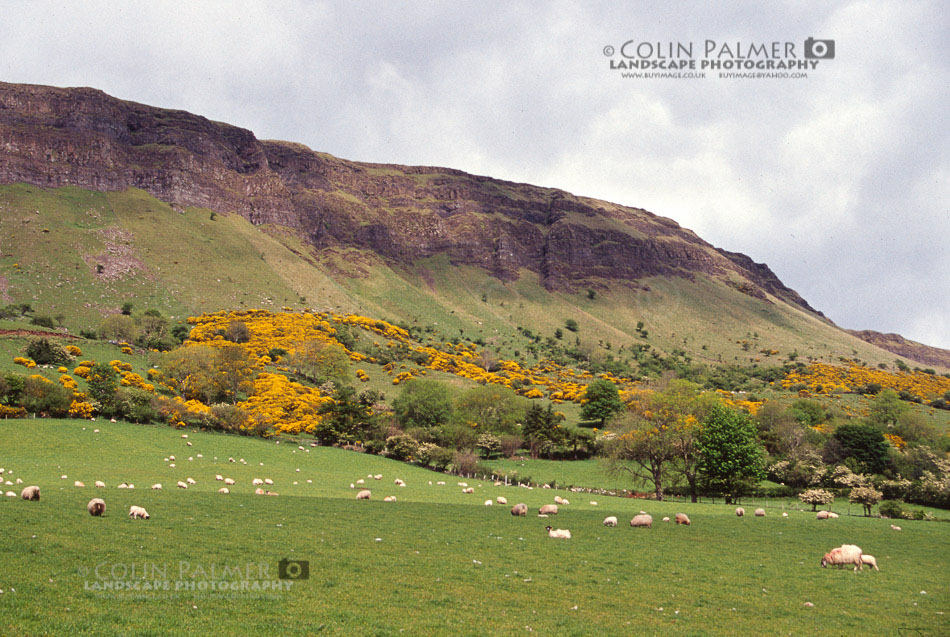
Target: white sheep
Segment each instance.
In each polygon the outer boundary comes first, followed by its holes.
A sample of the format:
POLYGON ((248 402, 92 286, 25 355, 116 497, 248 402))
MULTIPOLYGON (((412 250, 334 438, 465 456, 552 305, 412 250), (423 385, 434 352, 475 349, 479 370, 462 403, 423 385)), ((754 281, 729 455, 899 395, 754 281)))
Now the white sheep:
POLYGON ((612 527, 616 527, 618 524, 618 520, 616 516, 609 516, 604 519, 603 524, 605 526, 612 527))
POLYGON ((356 497, 357 500, 369 500, 371 497, 371 490, 365 489, 359 492, 356 497))
POLYGON ((744 508, 740 507, 736 508, 735 513, 738 517, 743 517, 745 513, 745 512, 744 508))
POLYGON ((224 479, 222 475, 218 474, 215 475, 215 480, 218 481, 223 481, 224 479))
POLYGON ((825 520, 830 518, 830 512, 825 510, 822 510, 817 512, 816 519, 819 520, 825 520))
POLYGON ((861 560, 863 564, 873 568, 873 570, 879 570, 874 556, 866 554, 861 554, 861 560))
POLYGON ((527 513, 527 505, 523 503, 519 503, 512 507, 510 512, 512 516, 519 516, 524 517, 527 513))
POLYGON ((123 482, 124 483, 120 483, 117 487, 119 489, 129 489, 128 484, 123 482))
POLYGON ((377 474, 371 477, 376 480, 381 480, 383 476, 382 474, 377 474))
POLYGON ((358 479, 355 484, 360 485, 366 484, 365 483, 364 479, 358 479))
POLYGON ((765 510, 761 508, 757 508, 754 512, 754 516, 759 517, 764 517, 766 514, 765 510))
POLYGON ((269 486, 274 484, 274 482, 272 479, 268 478, 267 478, 265 479, 264 480, 264 484, 269 485, 269 486))
POLYGON ((146 510, 142 507, 136 506, 134 505, 130 507, 129 516, 134 519, 150 519, 150 516, 146 510))
POLYGON ((187 479, 186 477, 186 482, 190 485, 195 485, 196 483, 196 481, 192 478, 188 477, 187 479))
POLYGON ((188 484, 182 481, 178 481, 177 483, 177 487, 182 489, 186 489, 188 488, 188 484))
POLYGON ((228 488, 226 487, 222 487, 218 489, 218 493, 223 494, 229 494, 230 492, 228 488))
POLYGON ((11 491, 7 491, 4 495, 7 497, 16 497, 17 494, 15 492, 11 491))
POLYGON ((571 539, 571 532, 566 529, 553 529, 550 525, 545 527, 548 532, 549 537, 553 538, 562 539, 571 539))
POLYGON ((253 480, 252 478, 252 486, 259 486, 264 484, 264 481, 258 478, 254 478, 253 480))
POLYGON ((539 510, 539 514, 550 515, 556 515, 558 512, 558 505, 554 504, 547 504, 542 506, 539 510))
POLYGON ((169 458, 169 460, 174 462, 176 459, 177 458, 173 455, 170 455, 169 458))
POLYGON ((394 484, 397 486, 405 486, 405 482, 402 480, 398 478, 394 480, 394 484))
POLYGON ((104 500, 97 498, 93 498, 87 505, 87 510, 91 516, 98 517, 102 516, 104 514, 106 507, 104 500))
POLYGON ((40 487, 34 485, 25 487, 21 492, 20 496, 23 500, 32 501, 40 501, 40 487))
POLYGON ((255 490, 255 495, 263 495, 265 494, 265 490, 263 488, 259 487, 256 489, 255 490))
POLYGON ((682 524, 683 525, 690 526, 691 522, 689 518, 686 514, 682 513, 677 513, 674 518, 674 522, 678 525, 682 524))
POLYGON ((893 530, 897 531, 901 531, 902 530, 900 526, 898 526, 891 524, 890 527, 893 530))
POLYGON ((641 527, 652 528, 653 519, 651 515, 642 513, 633 517, 630 522, 630 527, 641 527))
POLYGON ((469 488, 464 488, 462 491, 463 493, 468 494, 474 493, 474 488, 472 487, 467 487, 469 488))
POLYGON ((593 506, 598 506, 598 502, 594 501, 590 501, 590 505, 593 506))
POLYGON ((133 483, 129 483, 127 486, 128 489, 134 489, 135 487, 133 483))
POLYGON ((231 478, 225 478, 224 481, 225 484, 231 486, 235 485, 235 480, 231 478))
POLYGON ((667 516, 662 518, 662 522, 670 522, 670 518, 667 516))
POLYGON ((396 501, 396 497, 391 495, 389 496, 384 497, 384 502, 392 502, 396 501))
POLYGON ((555 503, 559 505, 563 504, 564 503, 563 499, 559 496, 556 495, 554 498, 555 503))
POLYGON ((490 499, 484 501, 484 506, 492 506, 494 505, 494 501, 490 499))
POLYGON ((151 487, 152 490, 161 490, 162 488, 162 484, 160 483, 155 483, 157 484, 153 484, 151 487))
POLYGON ((444 486, 446 484, 445 481, 437 481, 436 485, 444 486))
POLYGON ((80 481, 76 480, 78 481, 74 481, 74 487, 78 487, 81 488, 85 487, 84 483, 80 481))
POLYGON ((498 496, 496 499, 496 503, 500 505, 507 505, 507 500, 506 498, 502 496, 498 496))
POLYGON ((846 565, 855 565, 854 571, 862 570, 863 563, 861 559, 862 551, 858 546, 845 544, 833 549, 824 555, 821 561, 821 566, 824 568, 831 565, 840 567, 846 565))
POLYGON ((839 514, 829 511, 829 519, 835 519, 839 518, 839 514))
POLYGON ((102 481, 97 481, 99 480, 95 481, 95 487, 98 488, 105 488, 106 484, 102 481))

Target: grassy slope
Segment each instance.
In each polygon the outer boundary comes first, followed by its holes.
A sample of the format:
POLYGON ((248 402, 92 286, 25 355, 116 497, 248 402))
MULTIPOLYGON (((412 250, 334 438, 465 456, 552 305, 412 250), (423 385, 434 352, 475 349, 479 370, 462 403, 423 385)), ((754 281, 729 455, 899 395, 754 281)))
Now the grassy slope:
POLYGON ((302 306, 338 309, 435 328, 440 337, 482 337, 506 356, 525 347, 515 328, 521 325, 548 337, 569 318, 579 321, 580 333, 564 332, 568 343, 578 336, 594 357, 617 353, 619 345, 645 343, 664 350, 683 348, 699 360, 778 365, 791 351, 824 360, 853 355, 871 364, 893 362, 894 356, 784 304, 767 304, 707 279, 649 279, 650 291, 612 284, 591 301, 585 294, 548 293, 538 285, 536 275, 525 271, 517 281, 506 284, 471 267, 451 267, 444 255, 421 261, 408 269, 393 270, 376 257, 356 250, 328 249, 315 258, 299 240, 278 228, 256 228, 237 215, 215 215, 204 209, 177 211, 139 190, 100 194, 70 187, 47 191, 31 185, 0 186, 0 290, 4 301, 30 302, 39 313, 68 315, 66 324, 73 329, 97 325, 104 316, 130 300, 140 310, 151 306, 174 318, 223 308, 302 306), (127 260, 138 260, 133 271, 109 280, 96 274, 96 263, 108 261, 105 233, 119 231, 131 240, 112 241, 127 260), (646 341, 635 335, 636 323, 643 320, 650 335, 646 341), (769 358, 756 353, 761 349, 776 349, 781 355, 769 358), (743 351, 740 340, 750 341, 750 352, 743 351))
POLYGON ((950 526, 938 523, 902 522, 902 533, 891 532, 885 521, 853 517, 818 523, 810 513, 738 519, 724 506, 653 503, 600 497, 596 509, 577 497, 552 523, 573 531, 572 541, 550 540, 537 517, 513 519, 504 507, 483 508, 482 499, 500 494, 534 507, 553 498, 553 492, 481 485, 472 496, 455 486, 429 486, 439 475, 376 457, 320 447, 306 454, 290 444, 189 432, 190 448, 176 431, 162 427, 47 420, 1 422, 2 466, 43 489, 40 503, 2 498, 0 511, 0 633, 240 632, 431 633, 453 630, 463 634, 507 633, 526 630, 580 634, 626 633, 635 630, 669 633, 807 632, 892 633, 901 628, 940 633, 950 599, 944 574, 950 555, 950 526), (175 581, 181 560, 203 567, 265 562, 274 573, 278 559, 309 559, 311 579, 272 599, 220 599, 194 591, 167 599, 151 593, 134 602, 83 591, 83 571, 102 563, 166 565, 175 581), (881 572, 822 571, 817 563, 824 550, 851 541, 877 556, 881 572), (657 522, 652 530, 601 527, 602 516, 615 513, 624 522, 644 504, 657 518, 685 509, 694 522, 689 528, 657 522), (370 502, 356 502, 348 483, 371 472, 383 473, 370 502), (251 477, 273 477, 279 499, 251 495, 251 477), (96 520, 85 514, 85 502, 94 495, 106 498, 107 516, 96 520), (234 476, 239 482, 230 496, 215 495, 214 473, 234 476), (147 507, 153 519, 132 522, 125 514, 130 503, 147 507), (199 483, 187 491, 168 488, 170 481, 192 475, 199 483), (72 480, 106 480, 108 489, 73 488, 72 480), (169 469, 161 459, 170 452, 178 456, 178 469, 169 469), (135 491, 114 489, 120 479, 135 482, 135 491), (167 484, 162 492, 142 489, 156 479, 167 484), (396 504, 377 501, 388 492, 400 497, 396 504), (248 460, 247 466, 225 462, 228 455, 248 460), (397 475, 409 484, 405 489, 391 485, 397 475))

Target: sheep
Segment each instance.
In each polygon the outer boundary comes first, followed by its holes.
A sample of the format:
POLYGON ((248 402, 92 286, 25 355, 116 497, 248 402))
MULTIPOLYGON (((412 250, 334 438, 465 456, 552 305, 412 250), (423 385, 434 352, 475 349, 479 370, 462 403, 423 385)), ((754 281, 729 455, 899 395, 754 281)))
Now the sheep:
POLYGON ((99 480, 95 481, 95 487, 98 488, 105 488, 106 484, 102 481, 97 481, 99 480))
POLYGON ((173 455, 170 455, 169 458, 170 461, 174 462, 176 459, 177 458, 173 455))
POLYGON ((384 502, 392 502, 396 501, 396 497, 391 495, 389 496, 384 497, 384 502))
POLYGON ((865 554, 861 554, 861 560, 864 565, 867 565, 875 570, 879 570, 874 556, 865 554))
POLYGON ((188 435, 186 434, 182 434, 181 438, 183 439, 187 439, 188 437, 188 435))
POLYGON ((215 475, 215 480, 218 481, 223 481, 224 479, 222 475, 218 474, 215 475))
POLYGON ((652 528, 653 519, 651 515, 647 514, 639 514, 630 519, 630 527, 641 527, 652 528))
POLYGON ((484 501, 484 506, 492 506, 494 505, 494 501, 490 499, 488 499, 484 501))
POLYGON ((74 487, 78 487, 81 488, 85 487, 84 483, 80 481, 76 480, 78 481, 74 481, 74 487))
POLYGON ((828 514, 829 519, 835 519, 839 518, 839 514, 829 511, 829 516, 828 514))
POLYGON ((399 487, 405 486, 405 482, 402 480, 397 478, 397 479, 394 480, 394 484, 397 486, 401 486, 399 487))
POLYGON ((467 487, 469 488, 464 488, 462 491, 463 493, 468 494, 474 493, 474 488, 472 487, 467 487))
POLYGON ((558 505, 554 504, 546 504, 541 507, 538 514, 552 515, 556 515, 558 512, 558 505))
POLYGON ((371 491, 366 489, 359 491, 356 497, 357 500, 369 500, 371 497, 371 491))
POLYGON ((188 487, 187 483, 186 483, 182 481, 178 481, 177 483, 177 487, 183 489, 187 489, 188 487))
POLYGON ((523 517, 526 516, 528 510, 526 504, 522 503, 518 503, 518 504, 511 508, 510 512, 512 516, 519 516, 523 517))
POLYGON ((782 515, 783 518, 787 518, 788 517, 788 513, 787 512, 783 512, 782 515))
POLYGON ((217 492, 221 494, 229 494, 230 492, 228 488, 226 487, 220 487, 217 492))
POLYGON ((188 477, 187 479, 186 477, 186 482, 190 485, 195 485, 196 483, 196 481, 192 478, 188 477))
POLYGON ((128 484, 123 482, 124 483, 120 483, 117 487, 119 489, 126 489, 128 488, 128 484))
POLYGON ((440 486, 443 486, 447 483, 444 481, 438 481, 436 484, 440 486))
POLYGON ((97 498, 93 498, 87 505, 87 510, 91 516, 98 517, 102 516, 104 514, 106 507, 104 500, 97 498))
POLYGON ((234 463, 235 461, 236 460, 232 457, 229 457, 228 460, 229 463, 234 463))
POLYGON ((383 476, 382 474, 377 474, 371 477, 376 480, 381 480, 383 476))
POLYGON ((358 479, 355 484, 360 485, 366 484, 365 483, 364 479, 358 479))
POLYGON ((265 492, 265 495, 270 496, 279 496, 279 494, 268 490, 268 491, 265 492))
POLYGON ((269 486, 274 484, 273 480, 269 478, 265 478, 267 479, 264 479, 264 484, 269 485, 269 486))
POLYGON ((20 496, 23 500, 32 501, 40 501, 40 490, 39 486, 32 485, 24 488, 21 492, 20 496))
POLYGON ((590 505, 593 506, 598 506, 598 503, 595 501, 590 501, 590 505))
POLYGON ((134 505, 130 507, 129 516, 134 519, 150 519, 150 516, 146 510, 142 507, 136 506, 134 505))
POLYGON ((457 482, 458 486, 463 487, 463 488, 468 487, 468 484, 465 482, 457 482))
POLYGON ((265 490, 262 488, 258 487, 255 491, 255 495, 263 495, 265 494, 265 490))
POLYGON ((898 526, 891 524, 890 527, 893 530, 897 531, 901 531, 902 530, 900 526, 898 526))
POLYGON ((679 525, 683 525, 690 526, 691 522, 687 515, 683 513, 677 513, 674 518, 675 524, 679 525))
POLYGON ((161 490, 162 488, 162 484, 160 483, 155 483, 157 484, 153 484, 151 487, 152 490, 161 490))
POLYGON ((669 522, 670 520, 671 519, 667 516, 662 518, 662 522, 669 522))
POLYGON ((496 503, 500 505, 507 505, 507 500, 506 498, 502 496, 498 496, 496 499, 496 503))
POLYGON ((863 563, 861 559, 862 552, 860 548, 854 545, 845 545, 833 549, 824 555, 821 561, 821 567, 825 569, 828 565, 832 565, 840 567, 846 565, 855 565, 854 571, 862 570, 863 563))
POLYGON ((825 510, 822 510, 817 512, 817 517, 816 515, 817 520, 826 520, 830 518, 830 512, 825 510))
POLYGON ((67 479, 67 475, 66 474, 62 474, 64 475, 61 475, 61 479, 65 480, 67 479))
POLYGON ((549 537, 553 538, 562 539, 571 539, 571 532, 566 529, 553 529, 550 525, 545 527, 548 532, 549 537))
POLYGON ((559 496, 556 495, 554 498, 555 503, 559 505, 563 504, 563 499, 559 496))
POLYGON ((235 484, 235 480, 231 478, 225 478, 224 481, 225 485, 233 486, 235 484))
POLYGON ((743 517, 745 513, 744 508, 740 507, 736 508, 735 513, 738 517, 743 517))
POLYGON ((603 524, 605 526, 612 527, 616 527, 618 524, 618 520, 616 516, 609 516, 604 519, 603 524))
POLYGON ((354 483, 350 483, 349 488, 351 489, 355 489, 355 485, 354 483))
POLYGON ((12 491, 7 491, 4 495, 7 497, 16 497, 16 493, 12 491))
POLYGON ((761 508, 757 508, 754 512, 754 516, 759 517, 764 517, 766 514, 765 510, 761 508))
POLYGON ((265 483, 262 480, 258 478, 254 478, 252 481, 252 486, 259 486, 265 483))
POLYGON ((130 490, 135 488, 133 483, 129 483, 127 486, 128 490, 129 488, 130 490))

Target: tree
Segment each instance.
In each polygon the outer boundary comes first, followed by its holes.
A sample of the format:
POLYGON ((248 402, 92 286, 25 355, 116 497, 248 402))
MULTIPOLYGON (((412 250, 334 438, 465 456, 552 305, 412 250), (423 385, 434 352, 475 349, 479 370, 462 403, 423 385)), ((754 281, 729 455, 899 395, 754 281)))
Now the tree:
POLYGON ((882 391, 876 396, 871 405, 868 420, 869 422, 882 428, 895 425, 899 423, 902 417, 909 409, 908 405, 899 399, 898 393, 893 390, 889 389, 882 391))
POLYGON ((340 387, 334 396, 334 400, 323 405, 320 411, 322 418, 314 433, 315 437, 324 445, 330 445, 342 442, 351 442, 366 440, 371 437, 378 424, 372 408, 374 396, 369 394, 357 396, 355 390, 350 386, 346 385, 340 387))
POLYGON ((517 423, 522 422, 525 417, 528 400, 517 395, 512 389, 499 384, 489 384, 482 386, 476 386, 464 392, 458 399, 456 403, 456 408, 460 422, 471 422, 496 433, 515 433, 517 423))
POLYGON ((848 500, 853 503, 856 502, 862 504, 865 512, 865 516, 870 516, 872 507, 880 501, 883 496, 882 492, 878 491, 869 485, 864 487, 856 487, 852 489, 848 500))
POLYGON ((499 437, 491 433, 482 433, 477 440, 476 447, 483 452, 486 458, 491 458, 493 455, 501 450, 501 441, 499 437))
POLYGON ((330 381, 337 385, 346 384, 349 376, 349 357, 342 347, 318 339, 314 339, 300 344, 289 358, 288 365, 300 376, 317 385, 330 381))
POLYGON ((838 427, 833 434, 833 439, 839 443, 844 458, 853 458, 861 465, 863 470, 870 473, 883 473, 890 467, 890 458, 887 443, 882 433, 872 425, 860 424, 845 424, 838 427))
POLYGON ((130 342, 134 340, 137 332, 135 324, 133 320, 129 315, 122 314, 108 316, 100 325, 98 330, 101 337, 108 340, 130 342))
POLYGON ((435 380, 413 379, 404 384, 401 393, 393 402, 393 409, 400 424, 405 428, 416 427, 430 429, 448 424, 454 417, 454 408, 452 390, 446 385, 435 380))
POLYGON ((594 381, 587 386, 581 411, 581 418, 588 421, 598 421, 602 427, 610 417, 624 409, 624 405, 619 396, 619 391, 613 382, 603 379, 599 379, 594 381))
POLYGON ((810 426, 814 426, 820 424, 825 418, 825 411, 821 404, 815 401, 807 399, 798 399, 792 403, 790 410, 797 421, 803 425, 810 426))
POLYGON ((132 312, 133 308, 133 304, 130 302, 125 302, 121 307, 121 314, 126 316, 130 316, 132 312))
POLYGON ((256 360, 242 345, 230 345, 222 347, 212 347, 204 345, 194 345, 178 348, 167 353, 162 357, 161 367, 166 377, 172 381, 176 389, 187 399, 197 399, 209 404, 216 402, 237 402, 240 393, 250 389, 251 382, 256 374, 256 360))
POLYGON ((550 403, 544 408, 539 404, 535 402, 528 408, 523 429, 523 436, 530 449, 531 456, 536 459, 543 453, 548 453, 563 442, 565 434, 561 431, 560 423, 564 420, 564 416, 554 411, 550 403))
POLYGON ((42 365, 59 364, 64 364, 70 360, 69 354, 60 346, 51 342, 43 337, 30 342, 26 350, 26 355, 38 364, 42 365))
POLYGON ((763 464, 763 451, 756 439, 754 425, 749 417, 724 405, 715 405, 702 423, 697 442, 699 453, 698 469, 705 486, 723 491, 729 504, 764 477, 763 464))
POLYGON ((234 320, 228 324, 226 335, 229 340, 237 344, 246 343, 250 340, 251 336, 250 330, 244 321, 234 320))
POLYGON ((577 322, 574 318, 570 318, 565 321, 565 328, 572 332, 576 332, 580 329, 577 322))
POLYGON ((653 483, 656 500, 662 501, 664 497, 663 488, 668 466, 675 457, 674 449, 667 436, 668 430, 665 426, 653 427, 649 421, 641 418, 636 414, 630 414, 627 418, 630 427, 627 431, 608 443, 607 452, 607 468, 610 473, 626 473, 653 483))
POLYGON ((798 495, 799 499, 804 503, 813 505, 813 511, 816 511, 818 505, 827 505, 832 503, 834 499, 834 495, 829 491, 822 489, 810 489, 803 492, 798 495))
POLYGON ((114 403, 116 391, 118 387, 117 377, 117 373, 110 365, 103 363, 97 363, 90 370, 86 378, 89 395, 102 406, 108 407, 114 403))

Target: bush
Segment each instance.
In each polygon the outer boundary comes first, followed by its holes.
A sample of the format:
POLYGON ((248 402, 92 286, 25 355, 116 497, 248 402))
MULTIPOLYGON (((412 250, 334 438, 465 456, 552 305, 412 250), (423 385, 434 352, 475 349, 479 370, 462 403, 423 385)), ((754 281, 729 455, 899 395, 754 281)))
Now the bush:
POLYGON ((894 519, 899 519, 903 518, 904 514, 903 508, 899 502, 891 500, 881 502, 879 508, 879 512, 882 517, 894 519))
POLYGON ((210 425, 215 428, 228 432, 237 433, 244 433, 248 422, 248 414, 244 409, 236 405, 230 404, 223 403, 211 405, 211 413, 212 417, 210 425))
POLYGON ((453 454, 452 464, 454 472, 460 475, 472 475, 478 470, 478 458, 474 453, 457 451, 453 454))
POLYGON ((44 338, 40 338, 30 342, 26 349, 27 356, 40 365, 59 365, 69 362, 71 358, 64 348, 44 338))
POLYGON ((25 379, 20 398, 20 406, 32 413, 60 417, 66 415, 72 402, 72 393, 60 384, 56 384, 41 376, 35 375, 25 379))
POLYGON ((501 442, 499 437, 490 433, 484 433, 479 436, 477 440, 476 447, 483 452, 486 458, 490 458, 494 454, 501 450, 501 442))
POLYGON ((52 317, 43 315, 39 315, 32 318, 30 324, 38 326, 45 327, 51 329, 55 329, 55 323, 52 317))
POLYGON ((500 437, 501 453, 507 458, 512 458, 522 446, 523 442, 522 437, 515 435, 505 435, 500 437))
POLYGON ((138 388, 124 387, 116 391, 114 406, 115 415, 120 416, 131 422, 146 424, 160 420, 160 413, 153 401, 153 395, 149 392, 138 388))
POLYGON ((418 449, 418 442, 408 434, 397 434, 387 438, 385 444, 386 455, 398 460, 408 460, 414 456, 418 449))

